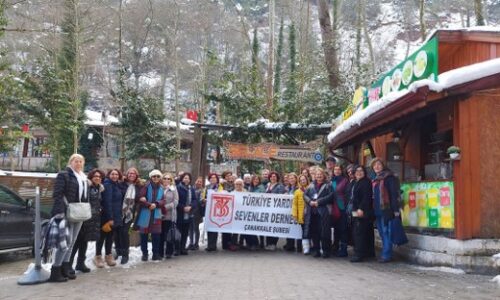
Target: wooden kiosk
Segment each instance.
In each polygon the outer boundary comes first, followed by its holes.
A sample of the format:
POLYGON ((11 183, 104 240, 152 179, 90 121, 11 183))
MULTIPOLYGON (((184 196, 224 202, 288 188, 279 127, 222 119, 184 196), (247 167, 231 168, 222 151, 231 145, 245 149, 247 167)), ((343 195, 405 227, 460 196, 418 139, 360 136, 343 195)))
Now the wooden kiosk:
POLYGON ((500 251, 500 145, 500 29, 437 30, 429 39, 427 43, 368 89, 357 89, 352 106, 337 119, 335 130, 328 135, 331 152, 367 166, 372 157, 377 156, 384 159, 401 180, 404 200, 403 220, 411 239, 409 245, 402 250, 406 256, 422 263, 451 265, 463 267, 470 271, 498 269, 498 265, 490 256, 500 251), (460 149, 459 158, 451 158, 447 151, 452 144, 460 149), (422 255, 425 251, 436 255, 422 255))

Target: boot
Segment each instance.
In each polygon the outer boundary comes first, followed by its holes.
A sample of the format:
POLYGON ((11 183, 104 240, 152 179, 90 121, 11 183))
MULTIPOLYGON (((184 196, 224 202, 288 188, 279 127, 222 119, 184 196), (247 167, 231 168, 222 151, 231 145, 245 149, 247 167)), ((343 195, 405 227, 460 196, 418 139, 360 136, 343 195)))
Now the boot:
POLYGON ((105 261, 108 266, 115 266, 116 264, 115 260, 114 259, 112 254, 108 254, 110 255, 105 255, 105 261))
POLYGON ((65 282, 69 279, 62 275, 62 267, 60 266, 52 266, 51 269, 51 273, 48 281, 51 282, 65 282))
POLYGON ((93 260, 95 265, 96 265, 96 267, 100 268, 104 268, 105 264, 104 266, 104 261, 102 257, 102 255, 96 255, 93 260))
POLYGON ((63 276, 71 280, 72 280, 76 279, 76 275, 74 270, 70 264, 69 262, 63 262, 62 265, 61 272, 63 276))
POLYGON ((302 242, 302 246, 304 255, 309 255, 310 253, 310 243, 309 239, 303 239, 302 242))
POLYGON ((83 273, 87 273, 91 271, 85 264, 85 257, 78 257, 77 264, 75 269, 82 272, 83 273))
POLYGON ((129 259, 129 255, 128 251, 123 251, 122 256, 120 263, 121 264, 123 265, 128 263, 129 259))
POLYGON ((347 248, 347 244, 341 243, 339 251, 338 250, 336 256, 339 257, 347 257, 348 255, 347 248))

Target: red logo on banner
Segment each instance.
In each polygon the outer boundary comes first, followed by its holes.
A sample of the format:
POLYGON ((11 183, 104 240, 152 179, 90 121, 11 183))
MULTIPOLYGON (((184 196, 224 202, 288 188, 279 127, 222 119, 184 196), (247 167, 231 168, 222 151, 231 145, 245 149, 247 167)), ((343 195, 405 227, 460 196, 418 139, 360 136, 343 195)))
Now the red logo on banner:
POLYGON ((212 200, 210 210, 210 221, 215 224, 219 227, 223 227, 223 226, 231 223, 233 215, 234 209, 234 195, 212 195, 212 200))
POLYGON ((409 207, 412 209, 416 207, 416 193, 414 192, 410 192, 409 195, 409 207))
POLYGON ((441 206, 449 206, 451 201, 450 200, 450 188, 448 187, 443 187, 441 188, 440 189, 440 202, 441 206))
POLYGON ((198 115, 197 111, 192 110, 188 110, 187 113, 187 118, 196 122, 198 119, 198 115))

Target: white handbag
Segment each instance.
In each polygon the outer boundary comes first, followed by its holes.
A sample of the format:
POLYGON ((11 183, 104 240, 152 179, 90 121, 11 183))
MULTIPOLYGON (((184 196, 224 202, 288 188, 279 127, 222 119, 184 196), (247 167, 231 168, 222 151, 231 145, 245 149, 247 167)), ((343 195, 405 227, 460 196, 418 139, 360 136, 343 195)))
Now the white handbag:
POLYGON ((63 196, 65 203, 67 207, 66 212, 66 217, 69 222, 74 222, 72 223, 81 222, 91 219, 91 210, 90 203, 86 202, 81 202, 80 198, 80 202, 70 203, 69 204, 65 196, 63 196))

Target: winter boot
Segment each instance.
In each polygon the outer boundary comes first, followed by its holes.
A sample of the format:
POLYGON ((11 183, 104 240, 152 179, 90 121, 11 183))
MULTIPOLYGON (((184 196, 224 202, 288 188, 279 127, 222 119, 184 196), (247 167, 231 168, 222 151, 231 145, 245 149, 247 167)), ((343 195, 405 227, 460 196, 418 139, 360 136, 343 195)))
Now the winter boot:
POLYGON ((104 266, 104 261, 102 257, 102 255, 96 255, 93 260, 95 265, 96 265, 96 267, 100 268, 104 268, 105 264, 104 266))
POLYGON ((347 257, 348 255, 347 248, 347 244, 341 243, 340 246, 340 248, 336 255, 338 257, 347 257))
POLYGON ((79 255, 77 262, 76 268, 75 269, 82 272, 83 273, 87 273, 91 271, 85 264, 85 261, 86 257, 80 257, 79 255))
POLYGON ((63 262, 62 265, 61 271, 63 276, 71 280, 72 280, 76 279, 76 275, 74 270, 70 264, 69 262, 63 262))
POLYGON ((122 265, 127 264, 129 260, 129 255, 128 251, 125 251, 122 253, 122 257, 120 263, 122 265))
POLYGON ((310 243, 309 239, 303 239, 302 242, 303 254, 305 255, 309 255, 310 253, 310 243))
POLYGON ((60 266, 52 266, 51 269, 51 273, 48 281, 51 282, 65 282, 69 279, 62 275, 62 267, 60 266))
POLYGON ((114 259, 112 254, 108 254, 110 255, 105 255, 105 261, 107 265, 111 267, 111 266, 115 266, 116 264, 115 260, 114 259))

